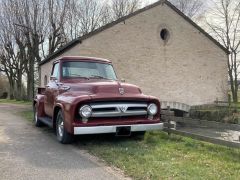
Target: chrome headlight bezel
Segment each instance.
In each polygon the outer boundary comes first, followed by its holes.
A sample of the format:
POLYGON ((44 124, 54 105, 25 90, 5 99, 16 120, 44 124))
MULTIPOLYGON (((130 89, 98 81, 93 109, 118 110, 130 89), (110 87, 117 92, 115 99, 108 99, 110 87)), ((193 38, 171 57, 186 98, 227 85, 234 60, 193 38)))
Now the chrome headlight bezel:
POLYGON ((89 118, 92 114, 92 110, 91 106, 87 105, 83 105, 79 110, 79 113, 82 118, 89 118))
POLYGON ((156 115, 158 112, 158 108, 156 104, 152 103, 148 105, 147 110, 148 114, 152 116, 156 115))

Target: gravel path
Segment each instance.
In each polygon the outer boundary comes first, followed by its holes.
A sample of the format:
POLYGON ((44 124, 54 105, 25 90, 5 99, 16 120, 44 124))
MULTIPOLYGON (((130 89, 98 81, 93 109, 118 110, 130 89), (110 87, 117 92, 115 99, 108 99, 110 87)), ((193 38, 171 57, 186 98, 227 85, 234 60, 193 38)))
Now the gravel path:
POLYGON ((27 106, 4 104, 0 104, 0 179, 5 180, 28 180, 32 179, 36 180, 40 179, 47 180, 55 179, 60 180, 76 180, 95 179, 99 180, 118 179, 124 179, 124 176, 120 172, 116 171, 100 162, 94 157, 90 155, 79 146, 69 145, 63 145, 58 143, 53 132, 48 128, 36 128, 31 123, 20 117, 18 113, 23 110, 26 110, 27 106))

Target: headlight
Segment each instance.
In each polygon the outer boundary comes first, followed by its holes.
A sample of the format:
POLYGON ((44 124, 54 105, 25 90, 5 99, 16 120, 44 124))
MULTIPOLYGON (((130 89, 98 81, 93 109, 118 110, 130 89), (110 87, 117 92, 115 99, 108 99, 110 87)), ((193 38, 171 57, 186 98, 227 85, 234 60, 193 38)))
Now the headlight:
POLYGON ((81 107, 79 111, 80 116, 83 118, 89 118, 91 116, 92 112, 92 108, 88 105, 85 105, 81 107))
POLYGON ((151 103, 148 107, 147 110, 148 110, 148 114, 149 114, 153 116, 157 114, 158 109, 156 104, 151 103))

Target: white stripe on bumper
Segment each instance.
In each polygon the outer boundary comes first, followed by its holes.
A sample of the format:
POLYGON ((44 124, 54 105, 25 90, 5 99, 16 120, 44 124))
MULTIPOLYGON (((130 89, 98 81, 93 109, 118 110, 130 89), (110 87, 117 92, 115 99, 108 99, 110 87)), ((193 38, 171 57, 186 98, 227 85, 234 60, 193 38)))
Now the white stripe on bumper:
POLYGON ((74 127, 74 133, 75 135, 88 134, 94 134, 111 133, 116 133, 117 126, 118 127, 131 127, 131 132, 145 131, 156 130, 162 130, 163 128, 163 123, 157 123, 155 124, 146 124, 128 125, 122 125, 106 126, 102 126, 84 127, 74 127))

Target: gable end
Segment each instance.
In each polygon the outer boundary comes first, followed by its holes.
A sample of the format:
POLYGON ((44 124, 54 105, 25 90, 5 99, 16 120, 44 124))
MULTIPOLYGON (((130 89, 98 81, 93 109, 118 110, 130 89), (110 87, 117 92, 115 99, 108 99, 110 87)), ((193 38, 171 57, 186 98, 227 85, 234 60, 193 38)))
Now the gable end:
POLYGON ((150 5, 136 11, 117 20, 109 23, 89 33, 75 39, 65 45, 59 49, 55 52, 49 55, 49 56, 39 63, 40 66, 48 62, 49 61, 65 52, 67 50, 73 47, 84 40, 101 32, 105 30, 114 26, 115 25, 125 21, 126 20, 130 18, 143 12, 153 8, 159 5, 163 5, 165 4, 182 17, 193 26, 197 29, 215 44, 227 54, 229 54, 229 51, 215 39, 199 26, 183 13, 167 0, 160 0, 150 5))

